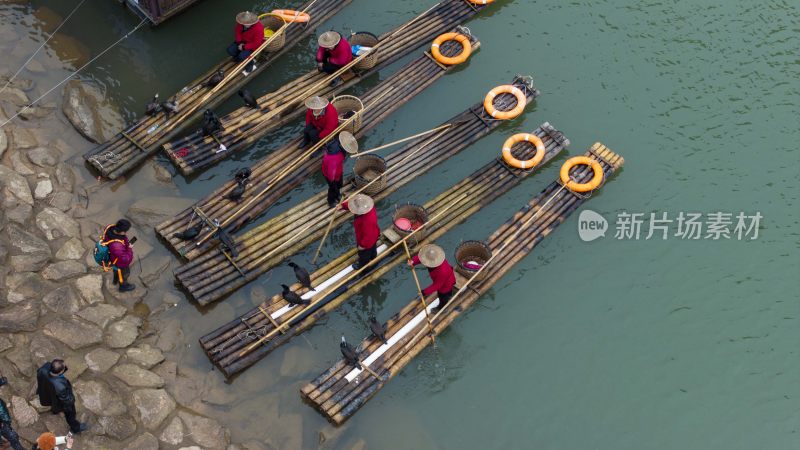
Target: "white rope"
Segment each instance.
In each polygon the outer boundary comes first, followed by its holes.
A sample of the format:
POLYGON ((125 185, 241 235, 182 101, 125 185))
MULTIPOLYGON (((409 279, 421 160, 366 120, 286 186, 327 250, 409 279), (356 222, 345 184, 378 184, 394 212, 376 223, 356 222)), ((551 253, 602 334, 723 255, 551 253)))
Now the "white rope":
POLYGON ((85 64, 76 70, 49 90, 33 101, 28 105, 24 106, 21 110, 5 121, 0 127, 1 129, 3 127, 49 94, 68 81, 85 68, 101 57, 114 47, 127 38, 141 27, 148 19, 143 19, 139 24, 130 31, 85 64))
POLYGON ((5 90, 25 67, 38 53, 55 35, 61 28, 77 10, 86 0, 81 0, 80 2, 68 15, 50 35, 36 50, 25 62, 7 81, 5 85, 1 90, 0 88, 0 94, 5 90))

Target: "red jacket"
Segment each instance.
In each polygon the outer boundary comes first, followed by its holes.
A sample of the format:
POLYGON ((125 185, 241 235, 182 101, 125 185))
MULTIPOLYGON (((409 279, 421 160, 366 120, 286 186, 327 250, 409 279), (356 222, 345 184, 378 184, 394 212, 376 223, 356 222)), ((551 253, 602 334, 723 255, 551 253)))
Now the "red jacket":
POLYGON ((315 118, 311 109, 307 109, 306 114, 306 125, 312 124, 319 132, 320 139, 324 138, 333 132, 338 126, 338 112, 334 106, 329 103, 326 107, 323 114, 315 118))
POLYGON ((352 49, 350 45, 344 37, 342 36, 341 40, 334 49, 327 49, 323 47, 318 47, 316 58, 316 62, 323 62, 327 59, 329 63, 339 66, 344 66, 353 60, 352 49))
MULTIPOLYGON (((431 269, 429 267, 429 274, 433 282, 431 285, 423 289, 423 295, 427 296, 435 292, 445 294, 451 292, 456 282, 455 275, 453 270, 449 263, 445 260, 442 264, 435 268, 431 269)), ((413 265, 417 265, 421 264, 418 254, 412 258, 413 265)))
MULTIPOLYGON (((378 223, 377 214, 374 207, 365 214, 355 216, 353 223, 357 244, 360 248, 365 249, 375 246, 380 236, 380 229, 378 223)), ((348 202, 342 202, 342 209, 347 210, 348 208, 348 202)))
POLYGON ((134 255, 127 236, 117 234, 113 231, 113 227, 109 227, 106 231, 103 238, 104 241, 124 241, 122 242, 112 242, 107 245, 111 264, 121 269, 129 267, 133 260, 134 255))
POLYGON ((345 158, 344 152, 340 151, 333 154, 326 151, 322 160, 322 173, 325 178, 330 181, 341 181, 343 177, 343 169, 345 158))
POLYGON ((245 31, 243 26, 237 23, 235 27, 235 43, 244 43, 244 49, 252 51, 256 50, 265 40, 264 35, 264 28, 262 23, 259 21, 245 31))

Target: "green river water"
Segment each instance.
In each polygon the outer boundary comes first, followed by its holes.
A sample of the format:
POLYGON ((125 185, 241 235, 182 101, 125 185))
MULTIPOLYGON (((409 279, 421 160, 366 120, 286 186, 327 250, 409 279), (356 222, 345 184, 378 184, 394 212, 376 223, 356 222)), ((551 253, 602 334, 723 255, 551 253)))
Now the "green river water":
MULTIPOLYGON (((554 232, 439 339, 438 351, 427 349, 338 431, 337 446, 345 448, 362 438, 370 449, 800 449, 800 366, 796 349, 800 341, 800 238, 796 144, 800 106, 800 5, 793 1, 619 0, 548 2, 500 0, 467 24, 483 45, 468 63, 409 102, 360 142, 364 149, 435 126, 484 97, 486 91, 519 73, 532 75, 542 95, 522 119, 513 121, 391 196, 384 207, 405 201, 425 202, 497 155, 504 139, 548 121, 570 137, 571 148, 542 170, 439 241, 450 252, 461 239, 483 239, 557 176, 561 162, 600 141, 626 158, 625 167, 582 207, 605 215, 610 227, 605 237, 588 243, 579 238, 577 213, 554 232), (762 214, 757 239, 681 239, 673 222, 669 239, 645 239, 647 222, 640 240, 614 238, 616 216, 622 212, 678 216, 679 212, 736 213, 762 214)), ((330 424, 300 400, 298 389, 338 359, 340 334, 358 342, 367 332, 365 321, 371 311, 385 319, 412 299, 415 289, 405 267, 397 268, 305 334, 276 351, 228 384, 210 365, 196 339, 251 307, 259 293, 273 295, 291 272, 281 266, 223 302, 203 310, 186 301, 167 313, 181 319, 187 342, 180 362, 206 374, 223 405, 208 408, 232 431, 234 442, 280 436, 279 447, 317 449, 319 431, 332 434, 330 424)), ((130 120, 137 115, 155 91, 168 96, 224 56, 234 13, 243 8, 295 7, 300 2, 254 4, 249 0, 204 1, 157 29, 144 27, 82 73, 102 84, 130 120)), ((102 196, 112 210, 122 212, 143 195, 180 195, 198 198, 216 187, 235 170, 281 144, 296 128, 287 128, 188 182, 177 176, 178 191, 154 185, 142 170, 116 191, 102 196)), ((42 41, 41 27, 53 29, 78 1, 1 2, 4 70, 13 72, 42 41), (55 13, 31 15, 41 5, 55 13)), ((94 55, 135 26, 139 20, 109 0, 89 0, 61 30, 94 55)), ((427 0, 356 0, 326 26, 383 33, 433 5, 427 0)), ((308 38, 249 86, 259 95, 309 70, 315 41, 308 38)), ((269 213, 278 213, 323 188, 319 179, 305 183, 269 213)), ((322 258, 335 256, 351 244, 349 225, 338 230, 322 258)), ((39 93, 68 73, 55 69, 36 75, 39 93)), ((87 142, 73 138, 76 156, 91 148, 87 142)), ((167 273, 159 288, 178 292, 167 273)), ((237 97, 217 110, 224 113, 239 105, 237 97)), ((398 68, 397 64, 379 74, 382 79, 398 68)), ((170 254, 155 242, 153 252, 170 254)))

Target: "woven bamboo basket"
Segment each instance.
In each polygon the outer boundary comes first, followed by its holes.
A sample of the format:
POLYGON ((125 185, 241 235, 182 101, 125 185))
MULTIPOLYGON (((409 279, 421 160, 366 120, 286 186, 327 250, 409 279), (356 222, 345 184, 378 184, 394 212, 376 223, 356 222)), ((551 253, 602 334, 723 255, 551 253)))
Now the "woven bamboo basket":
MULTIPOLYGON (((365 186, 371 181, 383 174, 387 169, 387 165, 385 159, 377 155, 368 154, 358 157, 355 162, 353 167, 355 184, 359 189, 365 186)), ((372 184, 363 191, 367 194, 374 195, 383 190, 386 186, 386 182, 384 176, 380 180, 372 184)))
MULTIPOLYGON (((278 31, 285 23, 283 19, 276 15, 270 13, 259 15, 259 19, 264 27, 265 31, 265 38, 269 39, 266 35, 266 31, 270 30, 274 33, 278 31)), ((282 33, 273 39, 264 49, 268 52, 277 52, 285 45, 286 39, 286 33, 282 33)))
MULTIPOLYGON (((364 109, 363 102, 357 97, 349 95, 342 95, 334 98, 331 102, 338 112, 339 118, 339 124, 341 124, 354 115, 364 109)), ((362 117, 360 114, 344 129, 356 135, 357 130, 360 129, 362 122, 362 117)))
MULTIPOLYGON (((457 246, 455 251, 456 269, 460 274, 469 279, 491 258, 492 254, 491 250, 485 242, 474 240, 470 240, 463 242, 457 246)), ((484 278, 488 271, 482 271, 474 280, 479 281, 484 278)))
MULTIPOLYGON (((397 206, 393 216, 392 227, 397 233, 404 237, 427 222, 428 218, 428 214, 425 208, 421 205, 410 203, 397 206)), ((426 228, 424 228, 408 239, 408 244, 415 245, 424 237, 426 228)))
MULTIPOLYGON (((379 41, 378 37, 371 33, 367 32, 355 32, 348 38, 348 42, 351 46, 358 45, 366 47, 375 47, 379 41)), ((352 67, 359 70, 372 69, 378 62, 378 55, 377 50, 373 50, 356 64, 352 67)))

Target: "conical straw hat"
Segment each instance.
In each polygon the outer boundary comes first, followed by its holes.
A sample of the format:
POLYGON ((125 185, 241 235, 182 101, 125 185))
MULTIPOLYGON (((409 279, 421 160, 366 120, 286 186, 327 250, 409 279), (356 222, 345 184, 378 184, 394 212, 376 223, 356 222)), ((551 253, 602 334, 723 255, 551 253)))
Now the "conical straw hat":
POLYGON ((323 48, 332 49, 340 42, 341 36, 338 32, 334 31, 327 31, 319 36, 318 41, 318 45, 323 48))
POLYGON ((313 96, 305 100, 305 106, 310 109, 315 110, 321 110, 327 107, 329 103, 328 100, 318 96, 313 96))
POLYGON ((357 140, 350 132, 346 131, 342 131, 338 136, 339 142, 344 150, 349 154, 353 154, 358 152, 359 146, 357 140))
POLYGON ((237 14, 236 18, 236 22, 244 26, 251 26, 255 24, 258 20, 257 14, 249 11, 244 11, 237 14))
POLYGON ((421 263, 428 268, 435 268, 441 265, 445 260, 445 253, 443 249, 437 245, 433 244, 425 244, 421 248, 418 255, 421 263))
POLYGON ((356 194, 353 198, 348 201, 348 208, 353 214, 357 215, 361 215, 365 214, 371 210, 374 206, 374 202, 372 198, 364 194, 356 194))

